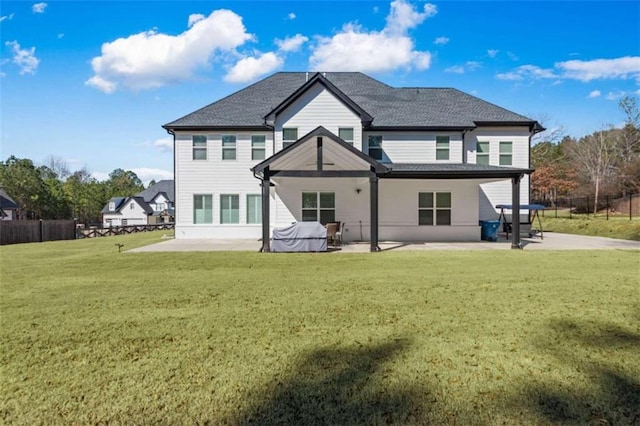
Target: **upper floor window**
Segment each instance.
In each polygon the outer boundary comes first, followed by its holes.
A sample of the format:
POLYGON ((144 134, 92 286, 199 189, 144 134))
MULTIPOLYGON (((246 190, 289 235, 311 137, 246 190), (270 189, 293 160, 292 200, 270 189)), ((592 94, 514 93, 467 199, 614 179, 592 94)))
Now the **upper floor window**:
POLYGON ((193 160, 207 160, 207 137, 204 135, 193 135, 192 140, 193 160))
POLYGON ((418 219, 418 225, 451 225, 451 192, 419 192, 418 219))
POLYGON ((381 161, 383 158, 382 140, 382 136, 378 135, 370 135, 368 138, 368 152, 371 157, 376 160, 381 161))
POLYGON ((109 209, 110 211, 114 211, 115 209, 115 202, 109 202, 109 209))
POLYGON ((476 151, 476 164, 485 165, 490 165, 490 143, 486 141, 481 142, 477 142, 476 151))
POLYGON ((339 128, 338 135, 343 140, 351 145, 355 144, 354 143, 354 129, 352 128, 339 128))
POLYGON ((266 139, 266 135, 251 135, 251 156, 252 160, 265 160, 266 139))
POLYGON ((212 195, 208 194, 202 195, 198 194, 193 196, 194 200, 193 217, 193 224, 199 224, 212 223, 212 195))
POLYGON ((512 142, 505 142, 501 141, 499 144, 499 165, 504 166, 512 166, 512 142))
POLYGON ((450 140, 449 136, 436 136, 436 160, 449 160, 450 140))
POLYGON ((236 160, 236 135, 222 135, 222 160, 236 160))
POLYGON ((283 149, 286 148, 296 142, 298 138, 298 129, 296 128, 283 128, 282 132, 283 138, 283 149))
POLYGON ((135 207, 133 202, 131 203, 130 204, 130 210, 133 210, 135 207))
POLYGON ((154 211, 158 212, 161 211, 165 210, 167 208, 165 203, 156 203, 154 209, 154 211))
POLYGON ((239 224, 239 195, 235 194, 221 194, 220 197, 220 224, 239 224))

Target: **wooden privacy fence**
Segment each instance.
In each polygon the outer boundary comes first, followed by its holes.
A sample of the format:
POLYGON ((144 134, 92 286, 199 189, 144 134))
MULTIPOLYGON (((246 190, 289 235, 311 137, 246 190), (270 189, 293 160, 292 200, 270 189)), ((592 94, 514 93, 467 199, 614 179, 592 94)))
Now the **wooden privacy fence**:
POLYGON ((0 245, 51 241, 62 240, 71 240, 76 238, 76 222, 73 220, 11 220, 9 221, 0 221, 0 245))
POLYGON ((128 234, 140 232, 146 232, 160 230, 170 230, 174 229, 174 223, 163 223, 159 224, 138 225, 98 228, 80 229, 78 232, 78 238, 90 238, 107 236, 128 234))

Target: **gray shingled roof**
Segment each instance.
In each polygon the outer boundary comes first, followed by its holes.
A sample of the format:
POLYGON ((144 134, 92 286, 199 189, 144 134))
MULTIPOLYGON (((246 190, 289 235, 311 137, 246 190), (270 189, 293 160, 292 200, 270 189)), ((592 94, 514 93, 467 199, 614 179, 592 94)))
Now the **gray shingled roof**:
POLYGON ((9 196, 3 188, 0 188, 0 208, 5 209, 17 209, 18 207, 17 203, 9 196))
POLYGON ((169 201, 173 203, 175 201, 174 188, 174 180, 161 180, 154 185, 136 194, 136 196, 143 198, 145 202, 149 203, 160 193, 164 193, 167 197, 169 201))
MULTIPOLYGON (((374 118, 372 127, 440 127, 471 128, 476 126, 476 122, 495 122, 533 124, 534 120, 502 108, 453 88, 394 88, 361 73, 355 72, 322 73, 336 87, 374 118)), ((272 75, 220 100, 163 126, 169 129, 204 127, 265 127, 264 117, 268 114, 307 81, 314 74, 302 72, 281 72, 272 75)))

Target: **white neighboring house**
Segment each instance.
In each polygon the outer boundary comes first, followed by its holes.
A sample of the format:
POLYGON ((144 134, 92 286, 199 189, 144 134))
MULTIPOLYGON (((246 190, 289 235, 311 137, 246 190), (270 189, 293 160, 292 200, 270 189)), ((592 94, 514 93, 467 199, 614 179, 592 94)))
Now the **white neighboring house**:
POLYGON ((0 220, 17 220, 17 211, 19 207, 15 201, 9 196, 3 188, 0 188, 0 220))
MULTIPOLYGON (((372 251, 378 250, 378 241, 479 241, 481 236, 479 221, 499 218, 496 204, 512 204, 515 217, 520 214, 519 205, 529 202, 530 146, 531 136, 544 129, 535 121, 452 88, 394 88, 361 73, 281 73, 270 76, 244 89, 163 126, 174 138, 176 221, 176 238, 262 238, 264 251, 269 251, 271 230, 297 221, 344 222, 343 241, 370 241, 372 251)), ((520 247, 519 232, 513 232, 513 248, 520 247)))
POLYGON ((104 227, 142 225, 174 222, 174 203, 173 199, 174 189, 174 180, 163 180, 131 197, 113 197, 102 210, 104 227))

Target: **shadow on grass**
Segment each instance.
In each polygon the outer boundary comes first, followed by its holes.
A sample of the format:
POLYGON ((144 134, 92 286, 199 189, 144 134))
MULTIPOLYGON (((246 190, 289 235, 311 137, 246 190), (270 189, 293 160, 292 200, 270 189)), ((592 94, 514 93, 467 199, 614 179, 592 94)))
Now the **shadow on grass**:
POLYGON ((261 425, 284 424, 290 425, 339 424, 361 425, 398 423, 403 424, 419 422, 425 391, 409 387, 402 383, 385 383, 387 363, 409 347, 408 340, 399 339, 390 342, 351 348, 319 349, 302 356, 288 378, 274 381, 258 401, 229 422, 235 424, 256 424, 261 425))
POLYGON ((563 320, 552 323, 549 327, 549 333, 537 343, 543 351, 552 355, 587 377, 591 385, 586 389, 577 381, 567 382, 532 385, 525 389, 522 401, 527 401, 528 408, 537 413, 546 421, 551 423, 592 424, 640 424, 640 364, 633 367, 631 373, 622 371, 601 355, 610 352, 618 359, 640 353, 640 333, 624 329, 616 325, 591 322, 580 323, 563 320))

